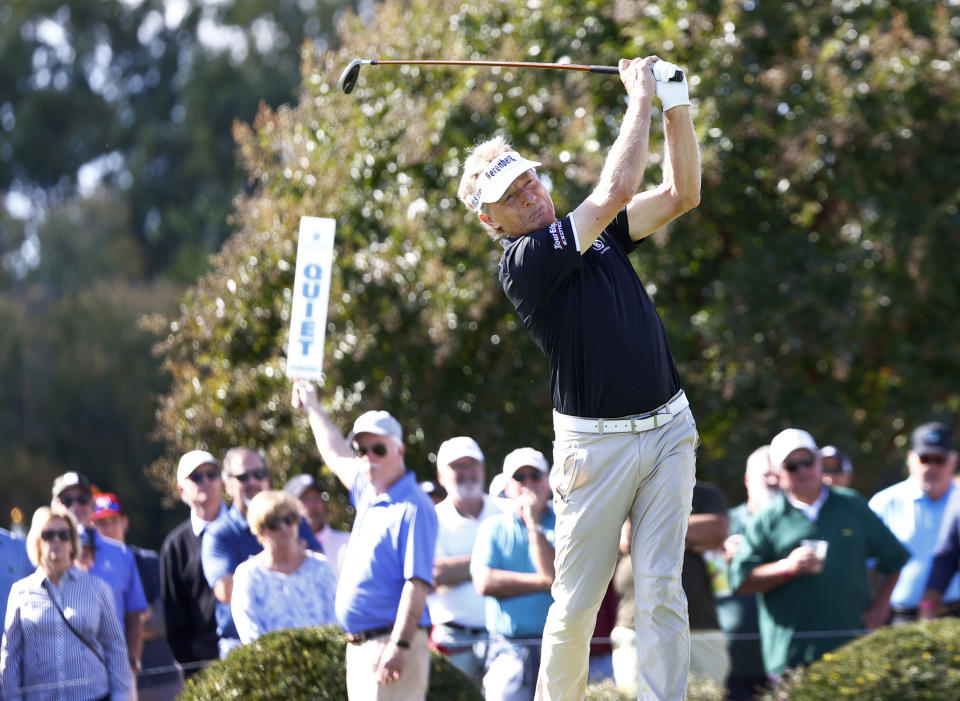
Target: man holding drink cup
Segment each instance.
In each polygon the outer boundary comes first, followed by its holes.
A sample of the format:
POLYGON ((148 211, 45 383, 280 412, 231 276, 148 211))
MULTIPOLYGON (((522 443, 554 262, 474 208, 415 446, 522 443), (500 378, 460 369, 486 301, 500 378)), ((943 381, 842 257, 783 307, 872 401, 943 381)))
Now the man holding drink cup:
POLYGON ((900 570, 910 555, 859 494, 847 488, 824 486, 818 448, 811 434, 791 427, 776 435, 770 445, 770 463, 780 466, 782 493, 756 514, 747 528, 731 567, 731 585, 740 593, 758 593, 760 634, 766 672, 774 678, 782 675, 789 668, 807 664, 858 635, 864 629, 871 630, 883 624, 889 615, 889 599, 900 570), (872 556, 883 579, 873 600, 869 600, 865 561, 872 556))

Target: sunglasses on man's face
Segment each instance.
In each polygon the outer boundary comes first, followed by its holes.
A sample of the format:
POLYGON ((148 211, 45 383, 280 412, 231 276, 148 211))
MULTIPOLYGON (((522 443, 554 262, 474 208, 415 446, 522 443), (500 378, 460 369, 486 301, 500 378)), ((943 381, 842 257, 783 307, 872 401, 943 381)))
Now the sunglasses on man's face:
POLYGON ((73 536, 71 530, 67 529, 49 529, 41 532, 40 535, 41 539, 46 542, 50 542, 57 538, 62 541, 67 542, 71 540, 73 536))
POLYGON ((279 530, 282 526, 291 526, 299 521, 299 516, 292 514, 287 514, 281 517, 275 517, 268 519, 264 522, 264 527, 268 530, 275 531, 279 530))
POLYGON ((811 456, 812 457, 806 457, 784 463, 784 469, 788 472, 792 473, 797 471, 801 467, 811 467, 815 462, 815 458, 811 456))
POLYGON ((934 454, 919 455, 920 462, 926 465, 942 466, 946 464, 948 458, 944 455, 934 454))
POLYGON ((512 478, 523 485, 528 481, 533 483, 541 481, 542 473, 538 470, 532 470, 534 471, 516 473, 512 478))
POLYGON ((357 444, 354 444, 353 448, 354 452, 357 457, 362 457, 370 453, 381 458, 387 455, 388 450, 386 445, 382 443, 375 443, 368 448, 357 444))
POLYGON ((261 468, 257 468, 247 472, 238 474, 232 474, 231 477, 245 484, 247 482, 252 478, 258 480, 263 480, 267 478, 269 474, 268 468, 262 467, 261 468))
MULTIPOLYGON (((189 475, 188 478, 197 485, 201 484, 205 481, 212 482, 219 478, 219 471, 215 470, 210 470, 202 472, 197 471, 189 475)), ((241 481, 246 481, 245 479, 241 479, 241 481)))
POLYGON ((74 495, 63 495, 58 498, 65 507, 70 508, 73 504, 77 504, 83 506, 90 504, 91 500, 90 495, 84 494, 78 494, 74 495))

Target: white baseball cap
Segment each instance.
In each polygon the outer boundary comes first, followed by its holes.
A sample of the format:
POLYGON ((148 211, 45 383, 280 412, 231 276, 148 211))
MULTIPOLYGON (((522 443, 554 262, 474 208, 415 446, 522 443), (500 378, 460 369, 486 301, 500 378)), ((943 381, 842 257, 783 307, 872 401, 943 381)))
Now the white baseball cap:
POLYGON ((806 449, 817 455, 818 448, 812 436, 806 431, 800 429, 788 428, 777 434, 770 443, 770 459, 773 466, 780 467, 793 450, 806 449))
POLYGON ((481 204, 495 202, 499 200, 515 179, 528 170, 538 167, 541 163, 523 158, 515 151, 508 151, 494 158, 478 176, 474 192, 471 196, 470 203, 474 209, 479 209, 481 204))
POLYGON ((446 466, 454 461, 464 457, 474 458, 482 463, 485 462, 484 455, 476 442, 473 438, 466 436, 457 436, 444 441, 441 445, 437 454, 437 467, 446 466))
POLYGON ((179 460, 176 476, 177 484, 183 483, 196 469, 205 464, 214 464, 219 470, 221 463, 212 454, 204 450, 193 450, 184 454, 179 460))
POLYGON ((380 410, 364 412, 355 421, 352 430, 346 439, 351 442, 358 433, 369 433, 384 436, 389 436, 401 443, 403 439, 403 432, 400 423, 386 411, 380 410))
POLYGON ((524 447, 515 450, 508 454, 504 459, 503 472, 505 476, 512 479, 515 473, 521 468, 527 466, 531 466, 543 473, 549 473, 549 463, 541 452, 529 447, 524 447))

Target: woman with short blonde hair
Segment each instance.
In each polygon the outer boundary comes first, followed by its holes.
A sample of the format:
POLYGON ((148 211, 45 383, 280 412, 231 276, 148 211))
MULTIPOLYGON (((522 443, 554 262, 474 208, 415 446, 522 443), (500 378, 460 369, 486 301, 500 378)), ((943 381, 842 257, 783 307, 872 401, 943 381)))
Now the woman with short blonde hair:
POLYGON ((298 533, 301 516, 298 502, 291 495, 277 491, 263 491, 256 495, 248 506, 247 517, 251 532, 258 538, 264 549, 240 565, 235 572, 231 608, 241 642, 248 643, 269 631, 328 624, 335 621, 334 600, 336 588, 336 575, 325 555, 307 550, 298 533))
POLYGON ((4 698, 28 701, 65 698, 76 699, 130 699, 132 681, 124 638, 108 586, 104 581, 77 568, 73 563, 79 550, 77 522, 69 511, 60 507, 40 507, 34 514, 27 540, 28 553, 38 570, 13 584, 9 595, 0 660, 0 676, 4 698))

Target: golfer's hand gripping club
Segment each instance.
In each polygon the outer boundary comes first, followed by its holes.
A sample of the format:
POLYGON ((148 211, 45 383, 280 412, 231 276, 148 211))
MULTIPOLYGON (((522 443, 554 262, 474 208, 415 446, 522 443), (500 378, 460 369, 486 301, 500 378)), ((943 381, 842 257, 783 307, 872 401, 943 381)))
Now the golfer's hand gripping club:
POLYGON ((661 101, 663 113, 674 107, 684 105, 690 105, 688 84, 684 73, 676 65, 666 61, 660 60, 650 66, 655 78, 656 94, 661 101))

